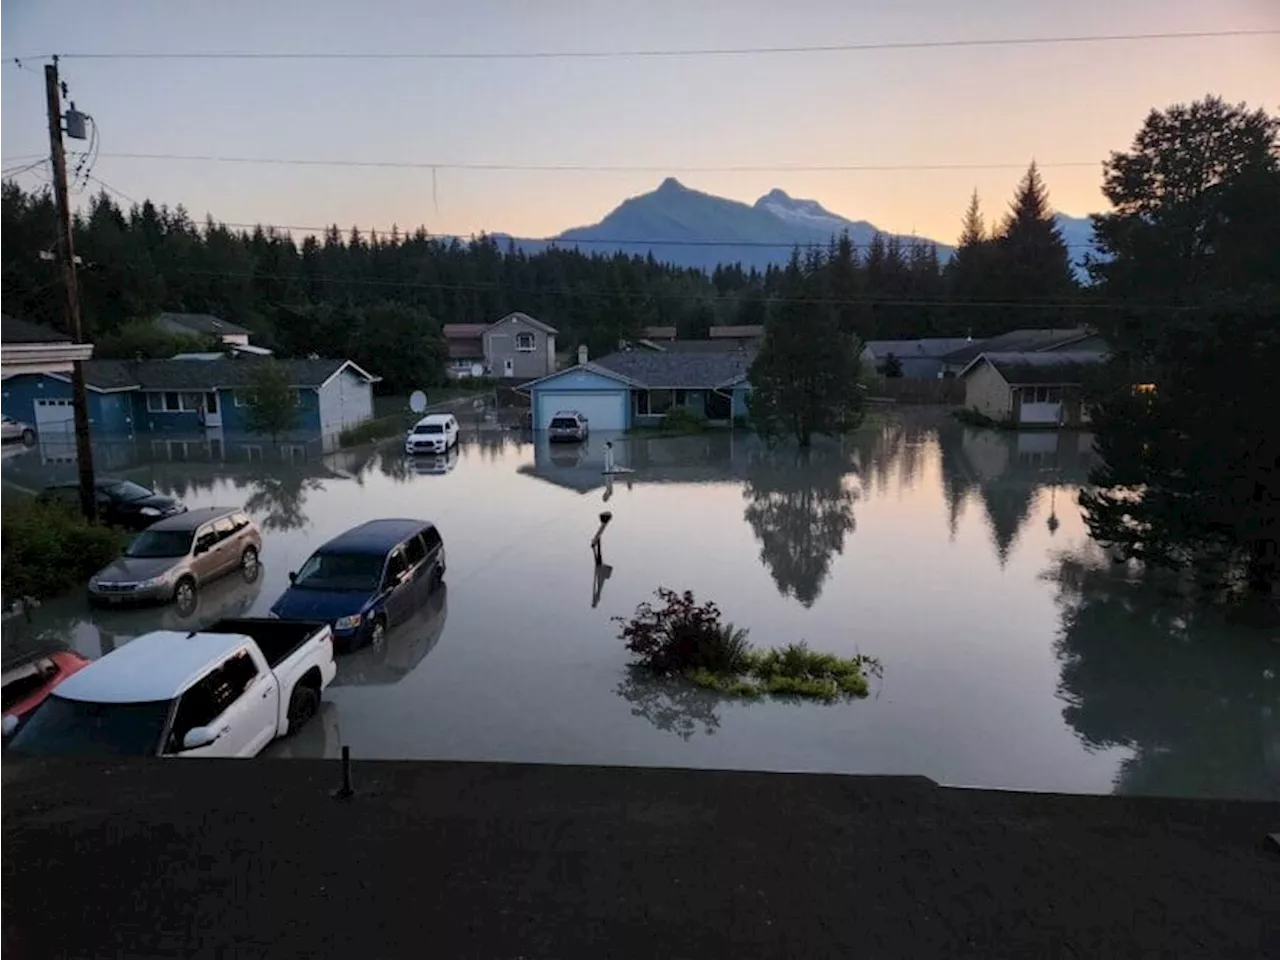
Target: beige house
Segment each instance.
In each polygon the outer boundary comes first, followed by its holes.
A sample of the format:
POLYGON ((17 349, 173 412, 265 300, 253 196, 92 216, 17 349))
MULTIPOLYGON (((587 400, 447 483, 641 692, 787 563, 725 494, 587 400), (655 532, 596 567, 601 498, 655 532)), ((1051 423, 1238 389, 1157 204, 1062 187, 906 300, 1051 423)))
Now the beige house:
POLYGON ((448 374, 452 377, 488 376, 492 378, 529 380, 547 375, 556 371, 556 328, 521 312, 513 312, 492 324, 445 324, 442 331, 449 350, 448 374))
POLYGON ((1053 351, 1020 353, 1008 352, 983 353, 971 361, 960 374, 965 386, 965 406, 995 421, 1019 426, 1040 427, 1077 427, 1088 423, 1088 412, 1081 400, 1084 380, 1090 368, 1095 367, 1106 358, 1103 354, 1092 352, 1053 351))

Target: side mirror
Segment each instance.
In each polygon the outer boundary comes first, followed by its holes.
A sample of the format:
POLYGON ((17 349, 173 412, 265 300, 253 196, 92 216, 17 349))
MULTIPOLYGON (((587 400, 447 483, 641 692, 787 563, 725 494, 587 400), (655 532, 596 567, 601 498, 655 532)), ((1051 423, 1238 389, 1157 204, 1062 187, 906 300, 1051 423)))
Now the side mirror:
POLYGON ((291 583, 296 583, 298 575, 296 571, 289 571, 288 576, 291 583))
POLYGON ((3 724, 2 733, 5 738, 12 736, 17 731, 19 724, 19 718, 15 715, 8 715, 3 718, 3 724))
POLYGON ((216 741, 219 735, 213 728, 205 726, 191 728, 183 738, 182 750, 191 750, 206 746, 216 741))

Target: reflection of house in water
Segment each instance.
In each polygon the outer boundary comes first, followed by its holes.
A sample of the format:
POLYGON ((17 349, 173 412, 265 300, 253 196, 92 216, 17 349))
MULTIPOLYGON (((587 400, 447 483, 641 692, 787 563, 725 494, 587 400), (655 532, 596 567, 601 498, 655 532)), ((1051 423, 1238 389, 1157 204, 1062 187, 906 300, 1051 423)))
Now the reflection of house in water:
MULTIPOLYGON (((754 436, 726 431, 711 431, 695 436, 672 438, 612 437, 615 467, 630 471, 613 478, 616 484, 687 483, 729 482, 746 478, 751 451, 761 445, 754 436)), ((534 443, 534 462, 517 468, 521 474, 585 494, 605 488, 605 438, 593 435, 584 444, 550 444, 543 438, 534 443)))
POLYGON ((1008 432, 947 426, 938 430, 942 470, 952 534, 971 494, 982 500, 999 559, 1003 564, 1018 534, 1028 518, 1039 490, 1047 486, 1077 486, 1086 482, 1090 470, 1097 462, 1091 434, 1069 431, 1008 432))

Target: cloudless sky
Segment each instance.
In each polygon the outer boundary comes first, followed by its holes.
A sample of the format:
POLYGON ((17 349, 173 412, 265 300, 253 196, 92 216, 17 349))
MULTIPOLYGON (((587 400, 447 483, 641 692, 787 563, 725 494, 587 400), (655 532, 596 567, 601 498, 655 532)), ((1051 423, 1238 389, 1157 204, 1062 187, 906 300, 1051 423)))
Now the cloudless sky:
MULTIPOLYGON (((557 60, 64 60, 61 67, 73 99, 100 125, 102 152, 115 152, 531 164, 646 165, 669 170, 688 186, 750 202, 775 186, 888 230, 954 241, 969 193, 977 187, 989 215, 1003 213, 1021 171, 681 172, 677 167, 763 165, 1097 162, 1098 166, 1043 170, 1056 208, 1077 215, 1101 208, 1100 165, 1110 150, 1127 148, 1148 110, 1212 93, 1276 111, 1280 94, 1280 36, 1265 37, 730 57, 557 60)), ((2 7, 3 155, 7 158, 47 151, 41 58, 15 67, 12 57, 75 52, 387 52, 671 49, 1280 28, 1280 0, 1074 0, 1070 4, 1011 0, 779 0, 603 2, 470 0, 464 3, 236 0, 211 3, 6 0, 2 7)), ((120 191, 234 222, 415 227, 464 235, 486 230, 540 237, 599 219, 625 197, 654 189, 664 173, 438 171, 410 170, 229 165, 102 158, 94 172, 120 191)))

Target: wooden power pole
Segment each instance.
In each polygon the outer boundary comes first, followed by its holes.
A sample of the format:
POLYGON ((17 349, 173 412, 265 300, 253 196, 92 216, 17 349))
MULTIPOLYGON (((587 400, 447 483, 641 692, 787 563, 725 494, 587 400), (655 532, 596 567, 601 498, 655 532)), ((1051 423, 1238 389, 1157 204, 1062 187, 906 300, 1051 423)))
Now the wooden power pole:
MULTIPOLYGON (((56 61, 45 66, 47 105, 52 167, 58 222, 57 258, 60 264, 64 283, 64 310, 67 329, 76 344, 84 342, 78 294, 71 211, 69 200, 62 126, 61 88, 56 61)), ((96 518, 96 501, 83 362, 78 360, 73 363, 71 382, 80 499, 83 516, 92 523, 96 518)))

